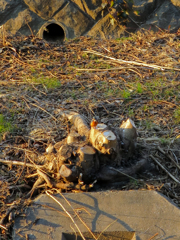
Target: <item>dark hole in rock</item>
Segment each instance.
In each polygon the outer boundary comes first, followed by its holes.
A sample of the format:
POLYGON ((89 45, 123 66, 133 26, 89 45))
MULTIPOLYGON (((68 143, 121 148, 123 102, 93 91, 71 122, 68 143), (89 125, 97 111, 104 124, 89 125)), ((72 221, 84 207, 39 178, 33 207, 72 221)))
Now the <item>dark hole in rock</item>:
POLYGON ((63 29, 60 25, 54 23, 50 23, 52 24, 47 25, 43 32, 43 39, 46 39, 44 40, 52 42, 59 41, 63 41, 65 37, 65 33, 63 29))

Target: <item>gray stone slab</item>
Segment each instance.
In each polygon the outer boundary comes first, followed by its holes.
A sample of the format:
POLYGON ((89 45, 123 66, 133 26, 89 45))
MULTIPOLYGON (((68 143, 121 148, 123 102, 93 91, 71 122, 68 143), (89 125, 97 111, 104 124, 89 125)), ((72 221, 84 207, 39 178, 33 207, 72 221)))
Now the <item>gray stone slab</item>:
MULTIPOLYGON (((180 239, 180 209, 178 208, 162 195, 154 191, 107 191, 105 192, 79 193, 66 193, 64 195, 71 204, 73 208, 79 209, 79 214, 84 221, 90 228, 93 232, 102 232, 109 224, 109 228, 105 231, 136 231, 136 240, 147 240, 154 235, 158 233, 157 237, 154 237, 153 240, 160 239, 168 239, 175 240, 180 239), (84 211, 83 208, 89 212, 84 211)), ((13 239, 16 240, 25 239, 21 237, 27 235, 29 240, 32 239, 62 239, 62 233, 74 232, 75 227, 71 220, 65 214, 59 205, 52 199, 46 195, 40 195, 34 202, 34 204, 26 209, 24 216, 16 218, 14 228, 13 239)), ((82 232, 87 232, 87 230, 84 226, 78 219, 74 212, 60 195, 54 195, 72 215, 82 232)))

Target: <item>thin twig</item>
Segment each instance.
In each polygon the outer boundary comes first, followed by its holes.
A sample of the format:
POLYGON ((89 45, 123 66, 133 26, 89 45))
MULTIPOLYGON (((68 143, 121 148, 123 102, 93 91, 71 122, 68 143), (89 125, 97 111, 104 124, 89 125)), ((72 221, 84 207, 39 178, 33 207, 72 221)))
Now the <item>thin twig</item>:
POLYGON ((158 160, 153 157, 155 156, 150 155, 151 158, 164 170, 169 176, 170 177, 177 183, 180 184, 180 182, 170 173, 169 172, 166 168, 161 165, 161 162, 160 164, 158 160))
POLYGON ((37 169, 37 173, 46 181, 48 187, 52 188, 53 186, 53 185, 47 175, 39 170, 40 169, 37 169))
POLYGON ((56 121, 58 120, 50 113, 43 108, 33 103, 29 103, 32 105, 40 109, 45 112, 49 115, 56 121))
MULTIPOLYGON (((11 165, 19 165, 24 166, 24 162, 16 161, 1 159, 0 158, 0 162, 4 164, 11 165)), ((44 167, 40 165, 35 165, 28 163, 26 163, 26 166, 29 167, 36 168, 37 170, 37 167, 40 168, 44 167)))
POLYGON ((46 190, 46 194, 61 206, 61 208, 65 211, 63 212, 67 212, 66 213, 69 217, 76 227, 83 240, 86 240, 83 235, 76 223, 73 218, 70 214, 60 202, 53 196, 47 191, 46 190))
POLYGON ((26 154, 25 152, 24 164, 22 168, 21 172, 18 177, 14 183, 15 185, 17 183, 21 176, 26 166, 26 154))
POLYGON ((3 230, 8 230, 6 227, 0 224, 0 228, 5 229, 3 230))
POLYGON ((87 71, 85 72, 90 71, 113 71, 125 69, 129 69, 132 68, 130 69, 134 68, 131 66, 129 67, 125 67, 111 68, 106 69, 98 68, 90 69, 92 68, 88 69, 79 68, 71 67, 73 68, 77 71, 87 71))
POLYGON ((157 233, 153 235, 153 236, 148 239, 149 240, 151 240, 159 234, 157 233))
POLYGON ((150 68, 162 70, 162 71, 166 69, 168 70, 172 69, 170 70, 180 71, 180 69, 167 67, 163 66, 160 66, 152 64, 141 63, 133 61, 128 61, 120 59, 118 59, 108 56, 92 50, 93 51, 84 51, 84 52, 93 54, 107 58, 117 62, 120 63, 132 64, 134 65, 148 67, 150 68))
POLYGON ((168 154, 167 154, 163 151, 164 150, 159 147, 161 146, 158 146, 158 150, 164 155, 170 159, 180 171, 180 165, 179 167, 178 163, 176 163, 172 157, 168 154))
POLYGON ((61 192, 59 192, 60 194, 64 199, 67 203, 72 209, 74 211, 76 215, 83 224, 87 229, 94 239, 97 240, 97 239, 93 233, 83 220, 81 218, 74 208, 72 206, 70 203, 61 192))
POLYGON ((9 186, 8 189, 21 188, 26 188, 31 189, 31 187, 29 185, 25 184, 20 184, 22 185, 17 185, 9 186))
POLYGON ((124 175, 129 178, 133 180, 138 181, 138 180, 132 177, 127 174, 122 172, 119 170, 112 167, 109 167, 109 169, 113 170, 120 173, 120 174, 124 175))
POLYGON ((117 219, 115 220, 106 227, 105 228, 99 235, 97 239, 98 240, 103 233, 104 232, 113 224, 119 219, 117 219))

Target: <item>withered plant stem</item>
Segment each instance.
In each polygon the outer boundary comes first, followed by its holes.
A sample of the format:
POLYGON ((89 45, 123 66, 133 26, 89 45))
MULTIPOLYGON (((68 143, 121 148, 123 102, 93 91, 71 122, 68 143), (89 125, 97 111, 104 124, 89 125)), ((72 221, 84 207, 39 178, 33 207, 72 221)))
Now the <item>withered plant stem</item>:
POLYGON ((83 224, 87 229, 94 239, 97 240, 97 239, 93 233, 87 225, 81 218, 74 208, 72 206, 68 200, 66 198, 61 192, 59 192, 60 194, 64 199, 67 203, 72 209, 75 213, 76 215, 83 224))
POLYGON ((66 213, 74 224, 77 229, 83 240, 86 240, 79 228, 78 226, 71 215, 70 214, 60 202, 53 196, 47 191, 46 190, 46 194, 51 198, 57 203, 59 204, 64 211, 65 213, 66 211, 66 213))
POLYGON ((169 176, 171 178, 177 183, 180 185, 180 181, 177 180, 167 169, 163 166, 162 165, 154 156, 150 155, 151 158, 164 170, 169 176))

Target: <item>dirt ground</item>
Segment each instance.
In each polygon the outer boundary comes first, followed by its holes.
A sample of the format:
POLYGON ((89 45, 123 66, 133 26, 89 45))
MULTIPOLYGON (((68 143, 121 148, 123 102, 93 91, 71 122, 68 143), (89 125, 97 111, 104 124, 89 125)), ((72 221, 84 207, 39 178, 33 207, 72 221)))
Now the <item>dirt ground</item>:
MULTIPOLYGON (((0 40, 0 182, 1 186, 0 193, 0 218, 1 238, 6 239, 11 239, 11 229, 15 215, 22 213, 24 207, 28 206, 32 198, 50 188, 49 184, 40 185, 36 191, 30 191, 37 179, 36 167, 32 165, 43 165, 47 147, 50 143, 54 144, 64 139, 67 135, 69 127, 68 123, 58 115, 58 110, 69 110, 77 112, 83 116, 89 125, 93 117, 111 127, 119 127, 123 120, 130 118, 134 121, 138 131, 137 148, 133 159, 123 165, 131 165, 141 158, 147 159, 150 169, 140 174, 136 174, 126 182, 109 184, 95 184, 91 191, 107 189, 118 189, 122 190, 139 189, 157 190, 169 197, 176 205, 180 207, 180 123, 180 32, 172 34, 168 32, 160 31, 156 33, 149 31, 143 31, 115 40, 101 40, 84 37, 67 41, 63 43, 49 43, 33 36, 25 37, 14 37, 6 36, 0 40)), ((48 175, 52 180, 57 177, 51 170, 48 175)), ((61 191, 81 191, 76 189, 68 188, 61 191)))

